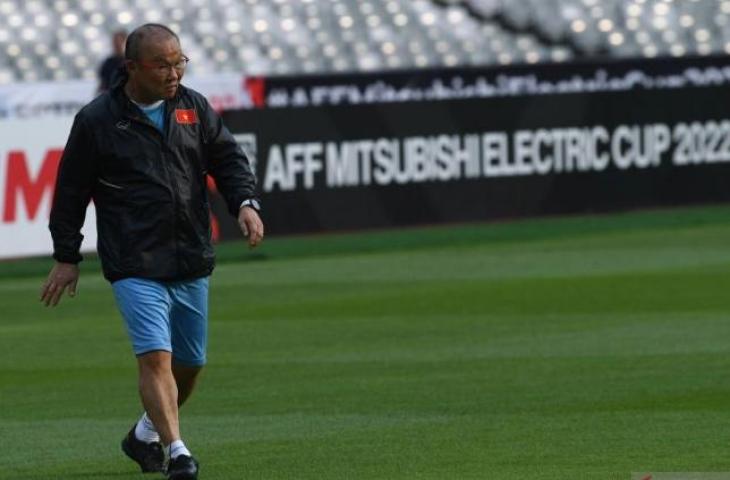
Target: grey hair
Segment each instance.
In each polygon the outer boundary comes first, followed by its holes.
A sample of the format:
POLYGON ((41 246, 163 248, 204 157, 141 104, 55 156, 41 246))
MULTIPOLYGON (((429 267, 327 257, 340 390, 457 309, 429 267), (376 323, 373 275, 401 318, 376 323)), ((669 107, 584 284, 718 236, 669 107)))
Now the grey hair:
POLYGON ((162 35, 175 38, 179 43, 179 37, 174 31, 165 25, 154 23, 147 23, 135 29, 127 36, 125 48, 125 58, 128 60, 140 60, 141 47, 144 41, 150 37, 157 35, 162 35))

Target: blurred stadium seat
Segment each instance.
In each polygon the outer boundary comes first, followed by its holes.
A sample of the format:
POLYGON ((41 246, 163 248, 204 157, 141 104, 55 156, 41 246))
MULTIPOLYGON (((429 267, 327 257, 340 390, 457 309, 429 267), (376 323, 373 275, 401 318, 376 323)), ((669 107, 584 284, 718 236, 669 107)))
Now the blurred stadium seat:
POLYGON ((131 28, 145 22, 164 22, 177 31, 191 60, 190 71, 195 74, 235 71, 252 75, 271 75, 380 70, 421 67, 556 62, 585 57, 641 57, 703 55, 730 52, 730 0, 281 0, 78 0, 0 0, 0 16, 6 20, 0 24, 0 84, 22 81, 95 78, 97 66, 109 50, 109 33, 120 27, 131 28))

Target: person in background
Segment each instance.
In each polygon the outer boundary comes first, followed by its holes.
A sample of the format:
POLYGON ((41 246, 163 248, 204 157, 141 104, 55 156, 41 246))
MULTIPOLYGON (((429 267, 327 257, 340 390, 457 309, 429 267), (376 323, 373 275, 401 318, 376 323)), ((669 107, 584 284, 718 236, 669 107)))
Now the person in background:
POLYGON ((112 36, 112 54, 107 57, 100 66, 98 73, 100 82, 98 88, 98 93, 103 93, 111 88, 118 73, 120 68, 124 66, 124 56, 127 34, 126 30, 121 29, 114 32, 112 36))

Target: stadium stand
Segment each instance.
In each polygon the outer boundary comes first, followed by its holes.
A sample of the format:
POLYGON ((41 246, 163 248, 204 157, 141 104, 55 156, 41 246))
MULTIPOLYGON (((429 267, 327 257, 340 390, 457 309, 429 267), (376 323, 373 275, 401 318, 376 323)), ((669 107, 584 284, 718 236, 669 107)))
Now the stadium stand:
POLYGON ((131 28, 143 22, 165 22, 178 32, 191 60, 190 73, 238 72, 250 75, 276 75, 379 70, 426 67, 552 62, 588 57, 642 57, 700 55, 730 52, 730 0, 283 0, 78 0, 0 0, 0 85, 23 81, 95 78, 97 65, 109 50, 109 32, 121 27, 131 28))

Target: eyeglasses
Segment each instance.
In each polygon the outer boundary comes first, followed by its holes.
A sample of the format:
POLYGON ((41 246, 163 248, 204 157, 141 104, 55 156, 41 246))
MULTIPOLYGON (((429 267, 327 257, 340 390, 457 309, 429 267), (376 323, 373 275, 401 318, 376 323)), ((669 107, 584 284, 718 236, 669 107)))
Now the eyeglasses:
POLYGON ((161 75, 165 75, 171 68, 179 73, 185 70, 186 67, 189 62, 189 58, 183 55, 179 61, 175 64, 171 64, 167 62, 152 62, 136 61, 143 67, 152 70, 156 73, 161 75))

